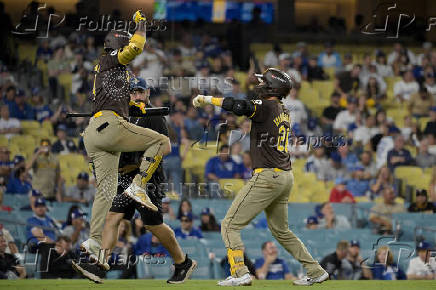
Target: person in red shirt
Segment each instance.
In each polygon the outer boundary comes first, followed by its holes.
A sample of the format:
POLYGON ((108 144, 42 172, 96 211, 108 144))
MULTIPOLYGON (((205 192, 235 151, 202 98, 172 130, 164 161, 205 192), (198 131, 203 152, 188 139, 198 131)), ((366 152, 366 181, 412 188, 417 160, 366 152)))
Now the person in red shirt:
POLYGON ((356 201, 351 193, 351 192, 346 189, 346 180, 342 178, 337 178, 335 182, 335 186, 331 191, 329 200, 330 202, 341 203, 353 203, 356 201))

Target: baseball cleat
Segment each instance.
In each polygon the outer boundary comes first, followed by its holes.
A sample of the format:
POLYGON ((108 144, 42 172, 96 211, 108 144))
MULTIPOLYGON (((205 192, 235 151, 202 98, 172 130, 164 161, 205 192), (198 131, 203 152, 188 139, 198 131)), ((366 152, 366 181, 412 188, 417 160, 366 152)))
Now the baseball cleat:
POLYGON ((146 190, 141 187, 135 182, 136 177, 130 185, 124 192, 125 195, 144 206, 145 207, 153 211, 158 211, 158 209, 152 202, 146 192, 146 190))
POLYGON ((316 283, 321 283, 325 281, 329 278, 329 274, 326 272, 325 272, 320 276, 315 278, 311 278, 307 276, 306 276, 301 279, 293 281, 293 284, 299 286, 310 286, 316 283))
POLYGON ((248 273, 240 277, 236 277, 230 276, 228 277, 224 280, 218 282, 217 285, 220 286, 251 286, 252 282, 252 279, 249 273, 248 273))
POLYGON ((193 272, 197 267, 197 263, 196 261, 191 259, 186 256, 186 261, 181 264, 175 264, 175 269, 173 274, 171 278, 167 280, 167 283, 172 284, 180 284, 185 282, 185 281, 189 279, 193 272))

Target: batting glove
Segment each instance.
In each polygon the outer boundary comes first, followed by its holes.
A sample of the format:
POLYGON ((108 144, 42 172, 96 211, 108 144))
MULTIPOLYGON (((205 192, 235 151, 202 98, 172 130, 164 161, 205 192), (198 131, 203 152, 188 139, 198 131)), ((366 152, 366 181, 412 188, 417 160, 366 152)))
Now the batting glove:
POLYGON ((211 104, 212 98, 212 96, 197 95, 193 100, 193 106, 197 108, 202 107, 203 107, 208 104, 211 104))
POLYGON ((137 24, 142 21, 145 21, 146 19, 145 15, 143 14, 142 10, 139 10, 135 12, 133 16, 133 21, 137 24))

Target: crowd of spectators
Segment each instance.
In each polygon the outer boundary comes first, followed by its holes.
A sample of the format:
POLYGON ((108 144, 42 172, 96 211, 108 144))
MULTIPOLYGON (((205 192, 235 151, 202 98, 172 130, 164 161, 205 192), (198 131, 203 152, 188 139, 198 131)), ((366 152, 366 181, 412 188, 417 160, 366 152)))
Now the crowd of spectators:
MULTIPOLYGON (((182 164, 186 156, 186 150, 194 141, 220 141, 219 153, 204 164, 204 179, 209 183, 218 183, 220 179, 250 179, 252 172, 249 152, 250 120, 209 106, 199 111, 192 107, 192 98, 200 93, 244 99, 253 98, 256 79, 252 74, 269 67, 276 67, 287 72, 293 79, 295 86, 282 104, 291 112, 293 137, 345 135, 345 142, 336 147, 326 143, 311 149, 289 141, 292 161, 304 160, 306 173, 314 173, 318 181, 334 183, 328 201, 317 206, 307 219, 306 229, 351 229, 351 222, 344 216, 336 214, 330 202, 352 203, 365 196, 369 202, 380 198, 368 219, 380 234, 392 233, 392 214, 408 211, 397 199, 400 189, 394 182, 395 167, 407 165, 429 168, 436 166, 436 52, 428 42, 423 45, 423 53, 418 54, 397 42, 389 54, 377 49, 370 51, 358 62, 351 53, 339 54, 332 42, 326 43, 322 52, 314 54, 308 44, 299 42, 294 51, 285 51, 277 44, 261 59, 251 58, 248 71, 241 73, 234 63, 229 48, 219 38, 204 34, 192 34, 183 32, 177 47, 168 48, 164 41, 149 37, 143 53, 136 58, 129 69, 132 74, 144 78, 152 89, 151 101, 154 106, 168 106, 172 109, 168 120, 172 151, 163 161, 165 173, 174 186, 172 190, 181 195, 185 192, 182 164), (302 99, 306 83, 321 80, 331 80, 334 88, 328 104, 318 117, 302 99), (389 106, 404 107, 406 112, 403 122, 396 121, 386 112, 389 106), (390 89, 386 80, 393 77, 400 77, 390 89)), ((0 146, 0 192, 6 194, 29 195, 29 207, 35 215, 27 220, 29 249, 34 250, 42 242, 64 259, 49 261, 47 277, 69 277, 63 267, 77 252, 78 245, 88 236, 87 218, 78 207, 70 209, 63 224, 51 218, 47 211, 47 202, 73 202, 87 207, 92 201, 95 192, 94 179, 86 172, 79 173, 75 185, 67 188, 60 169, 59 156, 72 153, 86 154, 80 134, 88 123, 86 118, 67 118, 67 112, 91 112, 91 103, 88 97, 93 85, 93 64, 102 48, 92 35, 73 33, 66 36, 56 32, 50 38, 39 41, 34 63, 47 69, 47 86, 24 86, 10 68, 0 63, 0 134, 10 141, 23 134, 22 121, 35 121, 50 125, 56 134, 51 138, 42 138, 29 156, 12 155, 9 146, 0 146), (63 76, 71 77, 71 86, 64 86, 63 76)), ((336 252, 323 261, 332 277, 351 279, 404 279, 406 274, 398 272, 388 275, 394 266, 388 248, 380 249, 376 256, 382 266, 372 267, 369 273, 355 271, 360 261, 358 241, 340 243, 336 252)), ((206 208, 196 217, 189 200, 182 200, 178 212, 171 208, 170 199, 164 198, 162 206, 165 220, 179 220, 180 224, 174 229, 178 239, 202 239, 205 231, 220 231, 220 226, 210 208, 206 208), (200 227, 195 226, 194 220, 199 220, 200 227)), ((139 218, 122 224, 115 254, 167 254, 157 238, 146 232, 139 218)), ((254 275, 261 279, 293 279, 287 264, 277 256, 277 248, 271 241, 262 246, 263 257, 254 262, 254 275)), ((411 212, 436 212, 436 169, 429 188, 416 191, 416 201, 407 209, 411 212)), ((11 259, 6 250, 15 253, 14 245, 4 230, 0 237, 0 260, 11 259)), ((421 269, 423 257, 420 253, 406 275, 411 279, 431 275, 421 269)), ((0 275, 24 277, 21 267, 7 268, 17 262, 10 260, 7 265, 1 264, 0 275)))

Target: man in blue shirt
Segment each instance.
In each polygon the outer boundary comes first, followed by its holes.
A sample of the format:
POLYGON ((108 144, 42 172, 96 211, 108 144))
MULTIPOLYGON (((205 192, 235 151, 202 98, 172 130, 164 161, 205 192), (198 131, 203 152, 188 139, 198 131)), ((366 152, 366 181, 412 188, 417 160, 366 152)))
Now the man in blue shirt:
POLYGON ((405 141, 403 136, 399 135, 395 137, 394 142, 394 148, 388 152, 387 157, 387 165, 389 169, 390 169, 392 173, 396 167, 399 166, 403 166, 412 165, 413 161, 413 157, 412 157, 410 152, 406 149, 404 149, 404 145, 405 141))
POLYGON ((193 227, 193 218, 192 213, 188 213, 183 215, 180 217, 181 227, 174 230, 175 235, 177 238, 184 239, 202 239, 203 237, 201 230, 198 229, 193 227))
POLYGON ((284 260, 278 258, 278 250, 276 245, 271 241, 267 241, 262 244, 262 248, 263 258, 256 259, 255 264, 256 272, 258 279, 263 280, 263 279, 270 280, 294 280, 295 278, 290 272, 289 268, 284 260))
POLYGON ((52 243, 56 240, 56 236, 55 229, 58 227, 53 219, 46 215, 47 210, 45 200, 42 198, 37 198, 34 204, 34 215, 27 220, 27 232, 26 234, 28 241, 30 252, 35 252, 38 246, 38 244, 42 242, 47 243, 52 243))
POLYGON ((138 240, 134 246, 134 249, 135 255, 149 255, 154 257, 155 256, 170 256, 169 253, 166 248, 162 245, 157 237, 152 234, 152 233, 149 232, 139 237, 138 240))
POLYGON ((213 157, 209 159, 206 165, 205 172, 205 176, 207 180, 213 181, 217 181, 224 178, 241 178, 242 174, 241 170, 241 166, 234 162, 230 156, 229 151, 229 145, 222 145, 218 156, 213 157))
POLYGON ((19 91, 15 97, 14 102, 10 103, 9 102, 9 107, 10 115, 12 118, 16 118, 20 120, 35 120, 35 112, 32 106, 31 106, 25 102, 25 96, 23 91, 19 91))
POLYGON ((352 169, 352 177, 349 181, 348 179, 346 186, 348 190, 352 193, 354 197, 359 196, 365 196, 368 191, 370 190, 369 179, 365 178, 364 169, 362 166, 359 165, 352 169))

